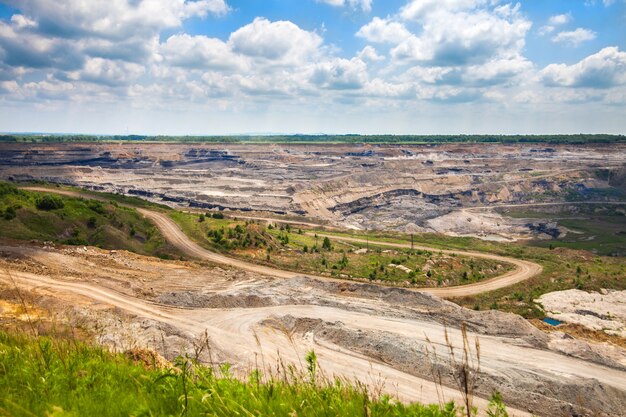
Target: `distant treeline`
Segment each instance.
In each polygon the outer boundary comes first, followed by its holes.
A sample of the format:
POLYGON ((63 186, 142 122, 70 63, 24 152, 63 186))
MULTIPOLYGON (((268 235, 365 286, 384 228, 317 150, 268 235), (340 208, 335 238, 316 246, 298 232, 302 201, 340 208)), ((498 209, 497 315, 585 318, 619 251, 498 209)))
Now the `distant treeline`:
POLYGON ((220 136, 171 136, 115 135, 43 134, 5 134, 0 136, 0 142, 52 143, 71 142, 172 142, 191 143, 195 142, 218 143, 346 143, 399 144, 422 143, 540 143, 563 144, 601 143, 626 143, 626 135, 592 134, 560 135, 360 135, 356 134, 336 135, 264 135, 220 136))

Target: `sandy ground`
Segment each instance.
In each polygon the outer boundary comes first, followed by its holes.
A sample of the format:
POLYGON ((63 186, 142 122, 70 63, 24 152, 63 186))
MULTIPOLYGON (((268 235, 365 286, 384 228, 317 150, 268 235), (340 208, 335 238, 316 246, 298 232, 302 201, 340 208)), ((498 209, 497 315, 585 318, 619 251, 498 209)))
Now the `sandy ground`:
MULTIPOLYGON (((62 313, 67 320, 97 334, 101 342, 117 348, 147 346, 170 358, 184 352, 193 354, 204 335, 208 336, 211 353, 200 358, 208 362, 231 362, 242 375, 254 367, 274 367, 278 359, 299 365, 307 351, 315 349, 325 374, 358 380, 406 401, 437 402, 439 398, 461 400, 460 394, 455 390, 454 374, 458 371, 451 358, 460 359, 463 341, 459 329, 463 322, 469 330, 468 337, 473 351, 476 338, 480 346, 480 368, 475 369, 477 396, 486 399, 494 389, 500 390, 513 409, 511 415, 571 415, 575 412, 602 412, 606 415, 617 415, 626 405, 626 358, 622 349, 561 339, 561 348, 554 348, 551 338, 517 316, 494 311, 478 312, 467 310, 428 294, 367 284, 326 281, 300 276, 277 278, 249 271, 218 267, 196 262, 164 261, 119 251, 104 251, 93 248, 63 248, 26 246, 6 243, 0 246, 0 281, 7 292, 17 287, 34 303, 62 313), (445 387, 440 389, 431 381, 439 374, 445 387), (562 354, 564 344, 578 347, 562 354), (452 353, 447 346, 446 337, 455 348, 452 353)), ((486 401, 476 397, 476 405, 484 409, 486 401)))

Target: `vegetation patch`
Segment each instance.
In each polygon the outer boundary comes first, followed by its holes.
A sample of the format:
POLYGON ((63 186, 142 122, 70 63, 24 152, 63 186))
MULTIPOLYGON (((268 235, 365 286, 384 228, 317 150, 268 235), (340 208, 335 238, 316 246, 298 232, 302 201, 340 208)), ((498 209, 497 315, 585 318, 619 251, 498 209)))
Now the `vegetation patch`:
MULTIPOLYGON (((455 417, 460 410, 453 404, 440 405, 402 404, 384 395, 374 397, 364 386, 352 384, 343 380, 321 379, 314 353, 307 354, 308 372, 302 374, 289 367, 277 375, 264 375, 259 371, 253 371, 247 380, 240 380, 233 377, 227 364, 217 369, 201 365, 187 358, 178 358, 171 367, 149 362, 152 356, 144 354, 136 361, 136 351, 131 355, 113 354, 101 348, 70 340, 12 334, 0 331, 0 415, 11 416, 191 416, 321 416, 378 416, 455 417)), ((499 397, 493 397, 492 410, 503 410, 499 397)))
POLYGON ((253 262, 299 272, 349 279, 367 280, 407 286, 428 287, 465 284, 500 275, 511 269, 511 265, 488 260, 441 254, 436 251, 389 248, 375 244, 349 243, 309 233, 302 229, 292 227, 288 224, 270 224, 224 218, 219 212, 202 214, 171 212, 170 217, 179 224, 185 233, 205 248, 223 252, 253 262))
POLYGON ((134 209, 123 206, 114 201, 97 201, 22 190, 9 183, 0 182, 0 237, 14 239, 47 241, 71 245, 88 245, 108 249, 123 249, 142 254, 164 257, 170 257, 178 253, 176 249, 167 243, 157 228, 134 209))
POLYGON ((590 251, 599 255, 626 256, 626 205, 580 205, 563 210, 562 206, 547 212, 544 207, 540 210, 533 210, 529 208, 522 210, 506 210, 505 215, 517 218, 529 218, 550 219, 568 230, 565 234, 555 239, 547 240, 534 240, 528 243, 535 246, 550 248, 560 247, 590 251))

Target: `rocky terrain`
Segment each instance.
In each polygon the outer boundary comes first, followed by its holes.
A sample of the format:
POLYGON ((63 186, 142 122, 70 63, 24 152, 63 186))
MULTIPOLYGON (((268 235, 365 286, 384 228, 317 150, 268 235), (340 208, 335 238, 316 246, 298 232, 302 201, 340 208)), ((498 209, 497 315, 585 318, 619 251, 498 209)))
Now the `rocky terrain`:
POLYGON ((572 201, 603 201, 624 199, 626 173, 626 145, 537 145, 463 144, 429 145, 329 145, 160 144, 30 144, 4 143, 0 146, 0 179, 41 180, 139 196, 173 205, 301 215, 320 221, 361 229, 383 229, 413 232, 431 231, 462 235, 473 235, 496 240, 507 240, 532 236, 548 238, 567 232, 548 221, 509 218, 483 209, 503 205, 572 201))
POLYGON ((473 364, 472 381, 476 405, 482 408, 493 390, 499 390, 510 407, 510 415, 619 415, 626 406, 626 352, 620 347, 604 343, 590 343, 553 333, 543 333, 519 316, 493 311, 471 311, 430 295, 367 284, 319 280, 306 277, 274 278, 252 272, 220 267, 201 262, 165 261, 120 251, 107 251, 86 247, 68 247, 34 244, 27 245, 7 242, 0 242, 0 290, 5 301, 0 307, 0 320, 21 311, 23 319, 30 314, 41 321, 71 324, 112 348, 121 350, 148 346, 170 359, 184 352, 210 363, 233 363, 235 372, 245 373, 252 367, 273 368, 279 359, 297 365, 308 350, 315 349, 323 372, 359 381, 405 400, 460 399, 456 387, 464 340, 460 328, 465 325, 473 364), (22 298, 30 308, 20 307, 22 298))
POLYGON ((626 338, 626 291, 604 290, 590 293, 574 289, 549 293, 540 296, 537 301, 546 311, 547 316, 566 323, 573 323, 582 325, 593 330, 599 330, 626 338))

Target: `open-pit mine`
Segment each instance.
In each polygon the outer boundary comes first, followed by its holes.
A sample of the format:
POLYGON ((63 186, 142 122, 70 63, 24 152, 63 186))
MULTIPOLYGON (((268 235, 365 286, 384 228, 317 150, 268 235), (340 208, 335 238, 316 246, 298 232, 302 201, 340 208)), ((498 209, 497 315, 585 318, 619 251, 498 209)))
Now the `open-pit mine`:
POLYGON ((549 221, 510 218, 490 209, 519 205, 546 205, 576 201, 591 203, 618 201, 626 190, 626 144, 596 145, 484 144, 408 145, 286 145, 122 143, 106 144, 3 144, 0 148, 0 178, 18 181, 39 180, 137 196, 179 207, 222 209, 302 216, 324 223, 362 230, 382 229, 409 232, 435 232, 500 240, 534 237, 544 238, 557 237, 568 231, 549 221))
MULTIPOLYGON (((234 374, 245 378, 253 368, 267 371, 285 362, 301 367, 305 353, 315 350, 322 372, 364 384, 372 392, 387 393, 401 401, 466 403, 459 385, 462 356, 469 353, 472 369, 461 380, 470 384, 474 404, 482 416, 494 391, 500 392, 512 416, 620 416, 626 409, 626 319, 623 288, 598 288, 597 292, 581 291, 587 285, 606 285, 624 280, 624 248, 616 243, 600 254, 587 250, 525 246, 527 240, 551 242, 579 232, 559 222, 566 212, 569 220, 610 212, 609 243, 626 234, 624 227, 626 180, 626 145, 470 144, 412 145, 141 143, 0 144, 0 178, 28 192, 87 199, 100 214, 121 206, 145 216, 177 252, 165 260, 113 248, 61 243, 81 232, 69 230, 55 242, 0 239, 0 323, 24 319, 25 305, 42 329, 57 325, 80 330, 99 343, 119 352, 138 347, 155 350, 169 360, 188 353, 209 364, 232 364, 234 374), (297 239, 326 239, 340 245, 344 262, 369 253, 380 258, 391 252, 400 259, 409 250, 434 259, 444 258, 463 266, 477 259, 498 264, 491 274, 471 283, 438 284, 424 265, 419 272, 395 263, 373 265, 378 272, 394 267, 434 285, 418 287, 407 279, 394 286, 372 276, 350 281, 328 267, 329 273, 309 273, 270 264, 271 248, 259 249, 262 259, 243 256, 254 251, 246 246, 241 255, 213 249, 227 231, 252 225, 268 236, 281 225, 293 225, 293 229, 279 229, 285 259, 305 254, 326 263, 332 252, 296 246, 297 239), (188 234, 166 209, 153 205, 139 207, 108 201, 111 196, 92 191, 122 194, 165 205, 193 218, 193 225, 232 220, 247 223, 227 224, 206 243, 188 234), (446 246, 446 238, 471 237, 472 246, 446 246), (443 239, 434 247, 418 238, 434 232, 443 239), (508 311, 522 311, 529 319, 502 310, 505 301, 508 311), (496 292, 499 298, 485 300, 479 297, 496 292), (553 322, 539 321, 537 311, 553 322), (552 292, 547 288, 575 288, 552 292)), ((36 215, 12 206, 0 221, 33 221, 36 215)), ((146 240, 133 229, 127 239, 146 240)), ((582 246, 601 237, 585 237, 582 246)), ((87 226, 95 230, 100 217, 87 226)))

